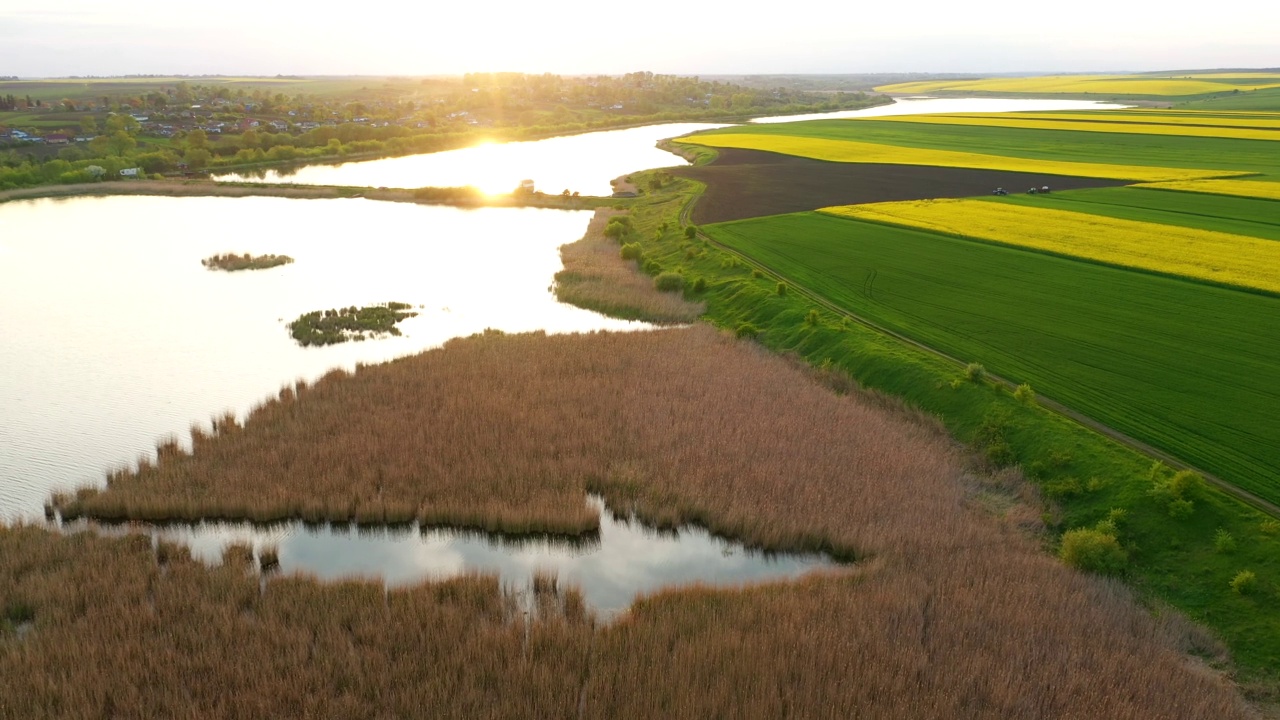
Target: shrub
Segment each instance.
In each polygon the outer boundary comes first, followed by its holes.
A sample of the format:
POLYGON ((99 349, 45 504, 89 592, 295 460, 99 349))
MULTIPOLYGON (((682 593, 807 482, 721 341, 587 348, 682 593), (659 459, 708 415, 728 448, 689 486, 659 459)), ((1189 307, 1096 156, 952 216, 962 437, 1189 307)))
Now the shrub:
POLYGON ((1051 497, 1056 498, 1071 497, 1081 495, 1084 489, 1079 479, 1072 477, 1065 477, 1053 481, 1047 482, 1043 485, 1045 493, 1051 497))
POLYGON ((683 276, 676 272, 667 271, 661 273, 655 277, 654 284, 655 288, 662 292, 676 292, 683 291, 685 284, 685 280, 683 276))
POLYGON ((788 290, 787 283, 779 282, 776 287, 776 294, 779 296, 786 296, 788 290))
POLYGON ((1159 502, 1165 504, 1171 517, 1182 518, 1190 516, 1194 510, 1193 498, 1203 490, 1206 481, 1198 474, 1188 470, 1181 471, 1169 477, 1165 477, 1163 464, 1157 463, 1152 467, 1151 474, 1153 484, 1150 493, 1159 502))
POLYGON ((646 259, 642 265, 643 271, 647 274, 652 275, 656 275, 662 272, 663 266, 655 260, 651 259, 646 259))
POLYGON ((806 314, 805 321, 806 325, 815 326, 819 323, 820 317, 820 312, 816 309, 812 309, 806 314))
POLYGON ((641 247, 639 243, 630 243, 622 245, 620 253, 623 260, 632 260, 639 261, 642 259, 643 255, 641 247))
POLYGON ((965 369, 964 378, 972 382, 980 382, 986 378, 986 373, 985 368, 982 364, 974 362, 967 365, 965 369))
POLYGON ((1097 529, 1079 528, 1064 533, 1059 555, 1066 564, 1083 571, 1104 574, 1115 574, 1123 570, 1127 560, 1127 553, 1121 548, 1116 536, 1097 529))
POLYGON ((1263 534, 1272 535, 1280 534, 1280 521, 1273 519, 1263 520, 1260 526, 1260 530, 1263 534))
POLYGON ((753 338, 759 335, 759 329, 753 324, 744 322, 739 325, 738 326, 735 331, 735 336, 738 338, 753 338))
POLYGON ((757 269, 752 269, 752 277, 758 279, 764 278, 764 274, 761 270, 757 269))
POLYGON ((1240 595, 1246 595, 1251 593, 1256 589, 1257 583, 1257 578, 1255 572, 1248 570, 1240 570, 1229 583, 1234 592, 1240 595))
POLYGON ((1023 383, 1016 388, 1013 394, 1014 398, 1023 404, 1030 405, 1035 403, 1036 396, 1029 384, 1023 383))
POLYGON ((693 293, 702 293, 706 290, 707 284, 705 278, 699 276, 694 282, 692 286, 693 293))
POLYGON ((1234 552, 1237 546, 1236 540, 1232 534, 1225 529, 1220 529, 1215 533, 1214 540, 1214 546, 1216 551, 1220 553, 1230 553, 1234 552))
POLYGON ((692 239, 696 237, 698 231, 697 226, 693 225, 685 226, 684 233, 684 237, 688 239, 692 239))

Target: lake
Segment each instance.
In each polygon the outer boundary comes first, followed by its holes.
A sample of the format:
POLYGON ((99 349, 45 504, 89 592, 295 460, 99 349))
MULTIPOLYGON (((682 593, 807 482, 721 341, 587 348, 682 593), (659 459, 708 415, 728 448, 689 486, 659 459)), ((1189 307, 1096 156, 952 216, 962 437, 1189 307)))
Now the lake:
MULTIPOLYGON (((52 490, 101 483, 107 470, 153 455, 157 440, 176 434, 185 444, 189 427, 229 410, 241 416, 297 378, 312 380, 335 368, 384 361, 483 330, 568 332, 650 329, 558 303, 549 289, 559 265, 558 246, 582 236, 590 215, 584 212, 499 208, 471 210, 347 199, 88 197, 0 204, 0 325, 6 332, 0 347, 0 521, 36 518, 52 490), (401 323, 403 337, 302 349, 289 337, 285 324, 307 311, 388 301, 410 302, 419 315, 401 323), (208 271, 199 260, 221 252, 290 254, 297 262, 271 270, 231 273, 208 271)), ((729 578, 728 582, 790 576, 826 560, 760 556, 692 527, 674 537, 610 519, 602 507, 601 536, 587 545, 510 543, 427 528, 372 532, 287 524, 272 530, 227 524, 153 531, 188 541, 202 557, 214 558, 231 538, 279 546, 282 567, 330 577, 351 573, 381 575, 393 583, 438 576, 441 568, 489 569, 515 581, 539 567, 554 567, 582 586, 599 609, 666 584, 729 578), (651 579, 594 595, 583 562, 616 579, 651 579), (742 558, 740 569, 720 570, 717 558, 742 558), (632 554, 610 555, 613 546, 634 548, 632 554)), ((668 124, 382 160, 301 168, 289 177, 271 173, 264 181, 402 187, 471 185, 502 193, 529 177, 544 191, 607 195, 611 178, 642 169, 684 163, 653 146, 659 139, 720 125, 668 124)), ((821 115, 835 117, 934 112, 1097 108, 1098 104, 1072 101, 904 100, 887 107, 821 115)), ((756 121, 795 121, 807 115, 756 121)))

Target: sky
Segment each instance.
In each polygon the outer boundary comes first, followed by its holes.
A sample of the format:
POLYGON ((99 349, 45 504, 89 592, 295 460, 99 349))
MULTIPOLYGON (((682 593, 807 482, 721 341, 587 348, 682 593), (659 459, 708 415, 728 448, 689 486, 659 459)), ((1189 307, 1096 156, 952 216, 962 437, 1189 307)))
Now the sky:
POLYGON ((0 76, 45 77, 140 74, 307 75, 425 75, 488 71, 573 74, 612 74, 641 70, 678 74, 934 72, 964 73, 1141 71, 1225 67, 1280 67, 1280 2, 1227 0, 1183 11, 1167 0, 1073 0, 1069 2, 968 2, 924 0, 866 3, 807 0, 769 3, 716 3, 664 0, 634 3, 570 0, 549 3, 507 0, 327 5, 295 2, 237 3, 180 3, 140 0, 112 4, 101 0, 4 0, 0 7, 0 76))

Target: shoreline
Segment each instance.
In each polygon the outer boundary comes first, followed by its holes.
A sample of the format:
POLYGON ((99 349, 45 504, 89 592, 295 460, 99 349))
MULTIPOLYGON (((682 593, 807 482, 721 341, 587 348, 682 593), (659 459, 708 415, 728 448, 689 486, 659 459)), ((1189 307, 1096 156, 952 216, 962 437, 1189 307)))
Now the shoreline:
POLYGON ((415 195, 417 189, 359 187, 351 186, 270 184, 264 183, 227 183, 203 179, 199 180, 142 180, 41 186, 0 191, 0 204, 17 201, 79 197, 135 196, 178 197, 276 197, 300 199, 347 199, 360 198, 380 201, 461 207, 526 207, 571 210, 588 210, 603 206, 627 203, 628 199, 591 196, 573 198, 535 193, 527 196, 478 194, 469 198, 422 197, 415 195))

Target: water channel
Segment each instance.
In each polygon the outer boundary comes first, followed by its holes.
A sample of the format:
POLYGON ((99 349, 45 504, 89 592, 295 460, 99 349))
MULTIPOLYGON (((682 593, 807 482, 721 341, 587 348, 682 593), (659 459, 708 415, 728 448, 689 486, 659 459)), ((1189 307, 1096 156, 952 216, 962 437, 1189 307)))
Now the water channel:
MULTIPOLYGON (((560 266, 557 247, 581 236, 590 216, 584 212, 499 208, 470 210, 369 201, 120 196, 12 202, 0 206, 0 497, 0 522, 38 518, 51 491, 102 482, 106 471, 154 454, 155 442, 170 435, 185 440, 189 427, 229 410, 241 416, 287 383, 425 350, 482 330, 563 332, 650 329, 558 303, 548 287, 560 266), (412 303, 420 315, 402 323, 403 337, 317 348, 298 348, 284 326, 304 311, 394 301, 412 303), (230 274, 205 270, 199 260, 218 252, 284 253, 297 262, 271 270, 230 274)), ((637 593, 691 581, 730 582, 790 576, 826 561, 819 558, 766 557, 692 528, 664 536, 612 518, 602 509, 601 537, 586 546, 539 541, 521 546, 427 529, 370 533, 289 525, 267 531, 246 526, 212 525, 157 531, 180 537, 210 559, 232 538, 279 545, 282 568, 331 577, 354 573, 400 582, 478 570, 524 578, 535 566, 555 569, 582 587, 597 608, 621 608, 637 593)), ((383 186, 474 185, 503 192, 527 176, 558 192, 561 185, 588 194, 609 192, 608 179, 631 171, 683 162, 653 147, 655 140, 711 126, 680 123, 303 170, 283 181, 383 186)), ((990 109, 986 99, 969 106, 908 101, 914 112, 990 109)), ((1004 110, 1065 109, 1059 101, 1021 101, 1004 110)))

